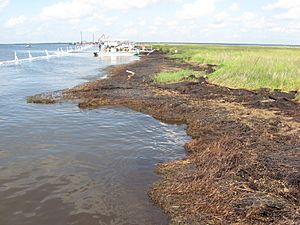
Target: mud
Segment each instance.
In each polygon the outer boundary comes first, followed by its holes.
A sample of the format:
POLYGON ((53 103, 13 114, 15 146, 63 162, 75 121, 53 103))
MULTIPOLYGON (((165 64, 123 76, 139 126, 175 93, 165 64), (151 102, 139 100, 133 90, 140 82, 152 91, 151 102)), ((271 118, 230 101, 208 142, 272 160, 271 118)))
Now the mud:
POLYGON ((122 105, 150 115, 160 120, 172 123, 187 123, 187 133, 192 137, 192 141, 186 144, 187 155, 185 159, 169 162, 159 165, 156 169, 161 176, 160 181, 155 184, 149 194, 152 199, 170 216, 170 224, 300 224, 300 105, 293 101, 295 93, 272 92, 266 89, 255 91, 239 89, 231 89, 211 84, 205 78, 201 78, 195 82, 184 82, 176 84, 158 85, 152 82, 153 75, 161 71, 170 71, 186 68, 205 71, 209 73, 215 70, 215 65, 194 65, 184 64, 169 58, 162 54, 145 57, 140 61, 125 65, 108 68, 109 76, 106 80, 97 80, 60 92, 60 98, 49 93, 29 97, 27 102, 40 103, 51 103, 69 100, 79 100, 79 108, 95 108, 108 105, 122 105), (128 77, 127 69, 135 73, 134 77, 128 77))

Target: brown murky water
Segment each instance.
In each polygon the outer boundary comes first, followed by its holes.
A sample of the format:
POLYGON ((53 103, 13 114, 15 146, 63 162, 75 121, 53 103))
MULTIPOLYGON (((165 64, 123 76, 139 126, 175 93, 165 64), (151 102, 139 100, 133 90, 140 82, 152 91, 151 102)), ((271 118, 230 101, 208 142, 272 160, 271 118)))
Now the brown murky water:
MULTIPOLYGON (((46 62, 37 62, 16 66, 0 67, 0 221, 0 225, 17 225, 21 224, 40 225, 63 225, 70 224, 87 225, 101 224, 110 225, 156 225, 167 224, 167 218, 158 207, 154 206, 147 196, 147 192, 158 176, 152 171, 157 163, 182 157, 184 153, 182 146, 188 139, 182 126, 168 125, 155 120, 149 116, 138 113, 125 108, 107 108, 82 111, 73 103, 69 103, 53 105, 36 105, 26 104, 25 97, 29 95, 47 90, 54 90, 71 86, 84 82, 89 77, 95 77, 103 75, 98 69, 109 64, 83 55, 77 57, 51 60, 46 62)), ((120 62, 113 63, 125 63, 124 59, 120 62)))

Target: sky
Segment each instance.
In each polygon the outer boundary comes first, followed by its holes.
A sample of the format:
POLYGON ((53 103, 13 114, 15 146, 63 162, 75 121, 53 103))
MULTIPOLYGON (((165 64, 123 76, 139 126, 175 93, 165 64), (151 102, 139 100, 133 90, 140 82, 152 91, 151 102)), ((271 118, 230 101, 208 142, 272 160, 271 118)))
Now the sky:
POLYGON ((68 42, 80 41, 80 32, 82 31, 84 40, 91 41, 94 33, 96 38, 104 34, 114 38, 128 39, 136 41, 177 42, 218 43, 244 43, 277 44, 300 44, 300 0, 44 0, 40 1, 34 0, 0 0, 0 43, 23 43, 68 42))

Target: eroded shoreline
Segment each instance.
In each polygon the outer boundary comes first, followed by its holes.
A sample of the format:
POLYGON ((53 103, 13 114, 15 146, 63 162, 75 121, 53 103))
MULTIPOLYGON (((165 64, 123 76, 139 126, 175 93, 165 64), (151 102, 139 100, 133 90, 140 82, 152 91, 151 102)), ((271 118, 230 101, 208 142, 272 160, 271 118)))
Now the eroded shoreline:
POLYGON ((177 62, 159 54, 144 58, 140 61, 107 69, 110 75, 107 79, 90 82, 61 92, 55 95, 50 93, 31 97, 27 101, 35 103, 53 103, 65 100, 80 100, 79 107, 84 108, 95 108, 108 105, 121 105, 150 115, 157 119, 169 122, 183 123, 187 124, 187 134, 193 138, 191 142, 186 144, 187 158, 159 165, 157 171, 161 176, 161 180, 153 186, 149 196, 171 217, 170 224, 296 224, 300 222, 299 202, 300 198, 300 161, 300 143, 299 139, 300 131, 300 106, 291 100, 293 95, 286 93, 272 93, 267 90, 254 91, 240 90, 234 90, 210 84, 202 78, 195 82, 183 82, 179 84, 161 85, 153 84, 152 79, 153 75, 161 71, 178 69, 184 67, 191 67, 195 70, 208 70, 206 66, 197 67, 177 62), (134 71, 136 75, 129 79, 126 70, 134 71))

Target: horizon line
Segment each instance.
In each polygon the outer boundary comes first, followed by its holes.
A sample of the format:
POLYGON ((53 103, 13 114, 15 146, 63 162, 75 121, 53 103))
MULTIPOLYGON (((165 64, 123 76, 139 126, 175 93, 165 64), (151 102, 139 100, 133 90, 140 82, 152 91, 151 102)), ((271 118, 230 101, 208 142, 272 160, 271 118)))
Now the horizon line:
MULTIPOLYGON (((190 44, 209 45, 234 45, 239 46, 237 45, 246 46, 289 46, 300 47, 300 42, 299 44, 295 44, 275 43, 264 43, 260 42, 256 43, 250 42, 195 42, 173 41, 136 41, 136 43, 153 44, 190 44)), ((5 43, 0 43, 0 45, 17 45, 36 44, 68 44, 81 43, 79 42, 71 42, 73 41, 67 42, 69 41, 64 42, 58 41, 60 42, 25 42, 5 43)), ((91 42, 87 42, 85 43, 89 43, 91 42)))

